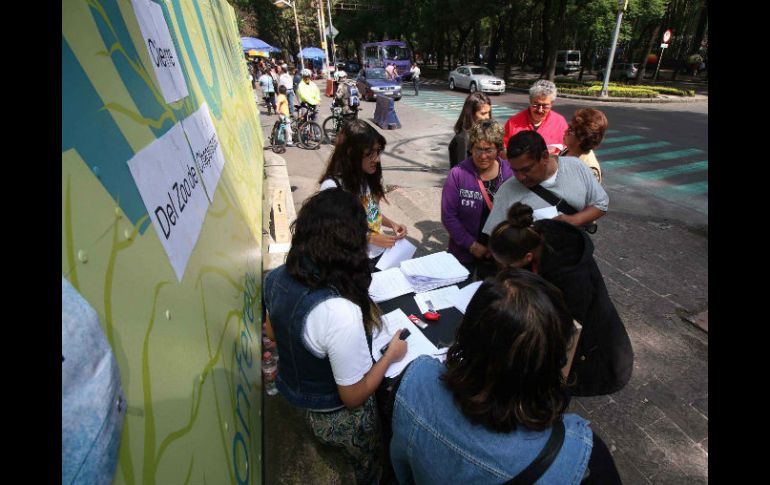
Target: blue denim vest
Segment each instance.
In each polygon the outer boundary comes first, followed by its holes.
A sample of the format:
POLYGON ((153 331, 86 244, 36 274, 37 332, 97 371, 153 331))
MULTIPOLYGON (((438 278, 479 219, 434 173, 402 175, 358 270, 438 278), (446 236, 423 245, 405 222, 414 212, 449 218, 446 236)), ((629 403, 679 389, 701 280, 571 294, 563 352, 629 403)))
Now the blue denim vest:
POLYGON ((316 357, 306 348, 303 338, 303 334, 308 314, 319 304, 328 299, 339 296, 336 290, 328 288, 312 289, 294 280, 286 271, 286 266, 282 265, 269 273, 265 278, 264 287, 265 306, 269 315, 280 357, 276 385, 281 394, 293 405, 312 410, 326 410, 344 406, 339 395, 329 359, 316 357))
MULTIPOLYGON (((434 358, 422 356, 411 363, 402 380, 396 396, 392 418, 393 436, 390 447, 392 463, 399 483, 440 484, 452 483, 475 484, 504 483, 522 471, 531 463, 544 447, 551 433, 550 429, 538 432, 519 427, 511 433, 500 433, 470 422, 456 405, 451 392, 438 377, 446 371, 444 365, 434 358)), ((564 443, 556 459, 536 484, 580 484, 592 450, 592 432, 586 420, 574 414, 565 414, 563 418, 565 427, 564 443)))

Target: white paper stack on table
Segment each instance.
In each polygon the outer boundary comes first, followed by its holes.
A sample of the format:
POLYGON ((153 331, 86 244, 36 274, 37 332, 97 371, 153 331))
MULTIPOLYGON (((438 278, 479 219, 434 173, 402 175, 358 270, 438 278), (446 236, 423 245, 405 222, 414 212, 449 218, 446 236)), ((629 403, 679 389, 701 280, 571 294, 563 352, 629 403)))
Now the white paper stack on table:
POLYGON ((420 293, 462 282, 469 276, 469 271, 452 255, 445 251, 442 251, 425 256, 404 261, 400 265, 400 269, 416 293, 420 293))
POLYGON ((435 358, 440 358, 447 350, 441 351, 425 337, 425 335, 410 321, 402 310, 398 309, 382 316, 383 327, 380 332, 374 334, 372 341, 372 357, 378 362, 382 356, 380 350, 384 345, 388 344, 399 329, 409 329, 410 334, 406 340, 408 348, 406 354, 401 361, 391 364, 386 371, 385 376, 389 378, 399 375, 410 362, 421 355, 429 355, 435 358))
POLYGON ((372 274, 372 281, 369 288, 369 294, 373 301, 380 302, 413 292, 420 293, 455 284, 464 281, 469 275, 468 270, 452 255, 444 251, 429 255, 400 262, 399 267, 395 267, 378 272, 372 274))

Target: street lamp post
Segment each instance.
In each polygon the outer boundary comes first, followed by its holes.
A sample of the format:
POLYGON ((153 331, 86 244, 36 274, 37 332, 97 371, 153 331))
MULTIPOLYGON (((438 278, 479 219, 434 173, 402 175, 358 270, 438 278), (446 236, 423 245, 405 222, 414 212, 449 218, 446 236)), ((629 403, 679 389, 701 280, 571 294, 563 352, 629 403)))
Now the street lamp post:
POLYGON ((279 8, 284 8, 288 6, 292 7, 294 18, 297 37, 297 42, 299 46, 300 69, 304 68, 304 60, 302 52, 302 47, 297 15, 295 6, 293 1, 288 0, 276 0, 273 4, 279 8))
POLYGON ((608 85, 610 77, 612 65, 613 64, 617 41, 619 34, 623 12, 627 6, 629 0, 618 0, 618 13, 616 25, 613 37, 611 50, 605 72, 604 80, 602 89, 600 93, 600 97, 608 97, 608 85))

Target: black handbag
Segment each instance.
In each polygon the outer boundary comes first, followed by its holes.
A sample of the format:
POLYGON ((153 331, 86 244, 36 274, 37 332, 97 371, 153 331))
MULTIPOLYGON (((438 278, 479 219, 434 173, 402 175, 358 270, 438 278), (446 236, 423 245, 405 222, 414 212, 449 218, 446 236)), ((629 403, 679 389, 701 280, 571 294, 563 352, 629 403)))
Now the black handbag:
MULTIPOLYGON (((534 193, 553 206, 555 206, 558 211, 564 214, 571 215, 577 213, 578 211, 564 200, 552 192, 538 184, 530 189, 534 193)), ((592 234, 596 233, 598 229, 598 226, 594 221, 583 226, 582 227, 587 233, 592 234)))

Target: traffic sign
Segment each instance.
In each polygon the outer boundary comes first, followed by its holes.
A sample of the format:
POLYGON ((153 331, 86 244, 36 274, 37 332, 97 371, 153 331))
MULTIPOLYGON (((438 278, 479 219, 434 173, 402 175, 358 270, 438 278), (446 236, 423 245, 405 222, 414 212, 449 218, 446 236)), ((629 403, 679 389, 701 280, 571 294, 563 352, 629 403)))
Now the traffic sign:
POLYGON ((668 44, 667 43, 663 43, 659 46, 663 49, 664 49, 668 48, 668 44))
POLYGON ((663 43, 666 44, 667 44, 672 35, 672 33, 671 29, 667 29, 669 30, 666 30, 663 36, 663 43))
POLYGON ((327 36, 333 39, 339 34, 339 31, 330 24, 326 29, 325 32, 327 36))

